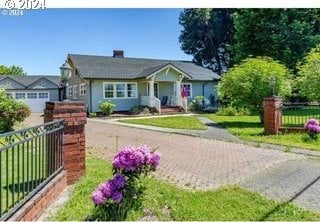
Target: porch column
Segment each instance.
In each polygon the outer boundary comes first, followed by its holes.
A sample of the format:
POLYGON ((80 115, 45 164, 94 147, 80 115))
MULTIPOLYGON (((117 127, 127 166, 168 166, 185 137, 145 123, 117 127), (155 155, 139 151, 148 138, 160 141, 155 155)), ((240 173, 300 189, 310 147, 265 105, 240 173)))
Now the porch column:
POLYGON ((148 91, 149 97, 149 107, 154 107, 154 81, 153 79, 150 81, 148 81, 149 87, 149 93, 148 91))
POLYGON ((176 99, 176 104, 174 105, 181 106, 182 106, 181 90, 181 81, 176 81, 175 83, 176 99))

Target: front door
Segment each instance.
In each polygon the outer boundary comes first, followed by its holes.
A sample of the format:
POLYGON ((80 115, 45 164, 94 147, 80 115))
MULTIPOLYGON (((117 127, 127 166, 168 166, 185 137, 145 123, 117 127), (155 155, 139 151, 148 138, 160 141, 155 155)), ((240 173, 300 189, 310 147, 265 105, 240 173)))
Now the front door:
POLYGON ((154 93, 155 97, 159 98, 159 84, 158 83, 154 83, 154 93))

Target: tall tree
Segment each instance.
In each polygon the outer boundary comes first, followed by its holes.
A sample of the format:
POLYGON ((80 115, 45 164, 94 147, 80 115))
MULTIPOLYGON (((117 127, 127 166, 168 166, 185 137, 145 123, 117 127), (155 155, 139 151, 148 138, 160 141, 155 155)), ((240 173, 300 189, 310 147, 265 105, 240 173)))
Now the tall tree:
POLYGON ((295 70, 297 62, 303 58, 310 49, 320 42, 320 16, 320 9, 242 9, 234 13, 234 21, 235 35, 234 33, 235 44, 230 48, 235 62, 237 63, 246 58, 252 56, 268 56, 283 63, 291 69, 295 70))
POLYGON ((318 46, 312 49, 303 60, 303 61, 298 67, 298 75, 296 79, 296 86, 298 89, 300 95, 305 97, 310 101, 316 101, 320 102, 320 94, 318 88, 319 88, 320 76, 320 45, 318 45, 318 46))
POLYGON ((4 65, 0 65, 0 75, 26 75, 26 74, 23 69, 24 68, 18 67, 20 66, 11 65, 13 66, 8 67, 4 65))
POLYGON ((233 9, 186 9, 180 14, 179 23, 183 28, 179 40, 183 51, 188 54, 193 55, 195 63, 212 69, 220 74, 226 71, 231 64, 230 54, 228 48, 229 44, 232 44, 233 40, 233 9))

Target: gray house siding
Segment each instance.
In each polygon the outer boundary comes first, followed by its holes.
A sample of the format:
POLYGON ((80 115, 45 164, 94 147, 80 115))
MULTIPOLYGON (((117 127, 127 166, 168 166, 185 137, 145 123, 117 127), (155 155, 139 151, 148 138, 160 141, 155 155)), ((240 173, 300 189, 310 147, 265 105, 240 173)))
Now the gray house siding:
MULTIPOLYGON (((147 95, 147 81, 123 80, 125 81, 117 80, 91 80, 92 104, 92 109, 88 109, 93 112, 100 112, 99 105, 102 101, 111 101, 116 104, 115 111, 123 111, 130 110, 133 106, 140 105, 141 101, 140 96, 147 95), (103 83, 105 82, 123 82, 128 83, 132 82, 137 83, 137 92, 138 98, 126 98, 120 99, 112 98, 104 99, 104 92, 103 83)), ((192 97, 188 98, 190 100, 196 96, 200 96, 203 95, 203 84, 204 86, 204 95, 209 101, 213 95, 217 99, 216 87, 217 83, 212 81, 211 82, 205 81, 190 81, 186 82, 192 84, 192 97)), ((169 104, 170 97, 173 96, 174 90, 174 82, 159 82, 159 100, 164 96, 168 96, 168 102, 169 104)), ((90 90, 88 85, 87 87, 87 94, 82 100, 79 96, 78 100, 84 101, 90 108, 90 98, 88 98, 89 92, 90 90)), ((73 81, 72 84, 76 84, 73 81)))
POLYGON ((52 101, 59 101, 59 90, 57 89, 22 89, 24 90, 16 89, 6 89, 6 92, 10 93, 11 92, 16 93, 14 92, 29 93, 27 92, 47 93, 48 91, 49 95, 49 100, 52 101))
POLYGON ((0 88, 9 89, 7 90, 14 89, 26 89, 24 88, 26 87, 21 84, 9 78, 5 78, 1 80, 0 81, 0 88))
POLYGON ((190 100, 197 96, 202 96, 204 92, 204 94, 205 97, 210 100, 212 98, 210 97, 215 97, 216 100, 217 98, 217 93, 216 89, 217 85, 217 82, 211 81, 188 81, 185 83, 191 83, 192 85, 192 97, 188 99, 190 100), (204 91, 203 90, 204 88, 204 91))
POLYGON ((0 81, 0 88, 4 88, 8 92, 27 92, 25 93, 32 92, 49 92, 49 97, 50 101, 59 101, 59 90, 56 85, 49 81, 44 79, 42 79, 28 86, 28 88, 17 82, 8 78, 6 78, 0 81))
POLYGON ((168 98, 168 104, 170 104, 170 100, 171 96, 173 99, 174 95, 174 82, 159 82, 159 99, 161 100, 163 96, 167 96, 168 98))
POLYGON ((140 104, 140 98, 139 93, 143 91, 139 91, 139 86, 143 87, 144 83, 138 83, 138 81, 134 81, 128 80, 124 81, 118 80, 93 80, 91 84, 92 96, 92 112, 100 112, 99 106, 100 102, 106 101, 110 101, 116 104, 115 111, 124 111, 132 109, 130 108, 132 107, 140 104), (138 97, 136 98, 125 98, 117 99, 109 98, 105 99, 104 96, 104 92, 103 83, 106 82, 112 82, 110 83, 120 82, 131 83, 129 82, 136 83, 137 83, 138 91, 137 89, 138 97))
MULTIPOLYGON (((67 97, 69 100, 74 101, 81 101, 85 102, 86 105, 88 110, 90 111, 90 80, 81 78, 76 72, 72 72, 72 74, 69 80, 68 79, 67 97), (72 96, 69 96, 69 87, 74 87, 72 86, 76 86, 77 91, 77 95, 75 98, 72 94, 72 96), (85 95, 81 95, 80 92, 80 84, 86 84, 86 93, 85 95)), ((69 60, 69 64, 75 69, 75 68, 73 65, 71 60, 69 60)))

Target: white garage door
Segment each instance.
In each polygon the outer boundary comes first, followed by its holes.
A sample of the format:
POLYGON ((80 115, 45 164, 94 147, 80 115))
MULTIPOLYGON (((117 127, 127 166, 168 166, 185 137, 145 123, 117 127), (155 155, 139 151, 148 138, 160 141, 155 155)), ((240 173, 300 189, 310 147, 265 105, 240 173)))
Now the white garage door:
POLYGON ((37 112, 42 113, 45 108, 45 102, 49 101, 49 92, 29 91, 31 92, 12 92, 12 95, 15 99, 24 101, 25 102, 29 105, 32 111, 33 112, 37 112))

